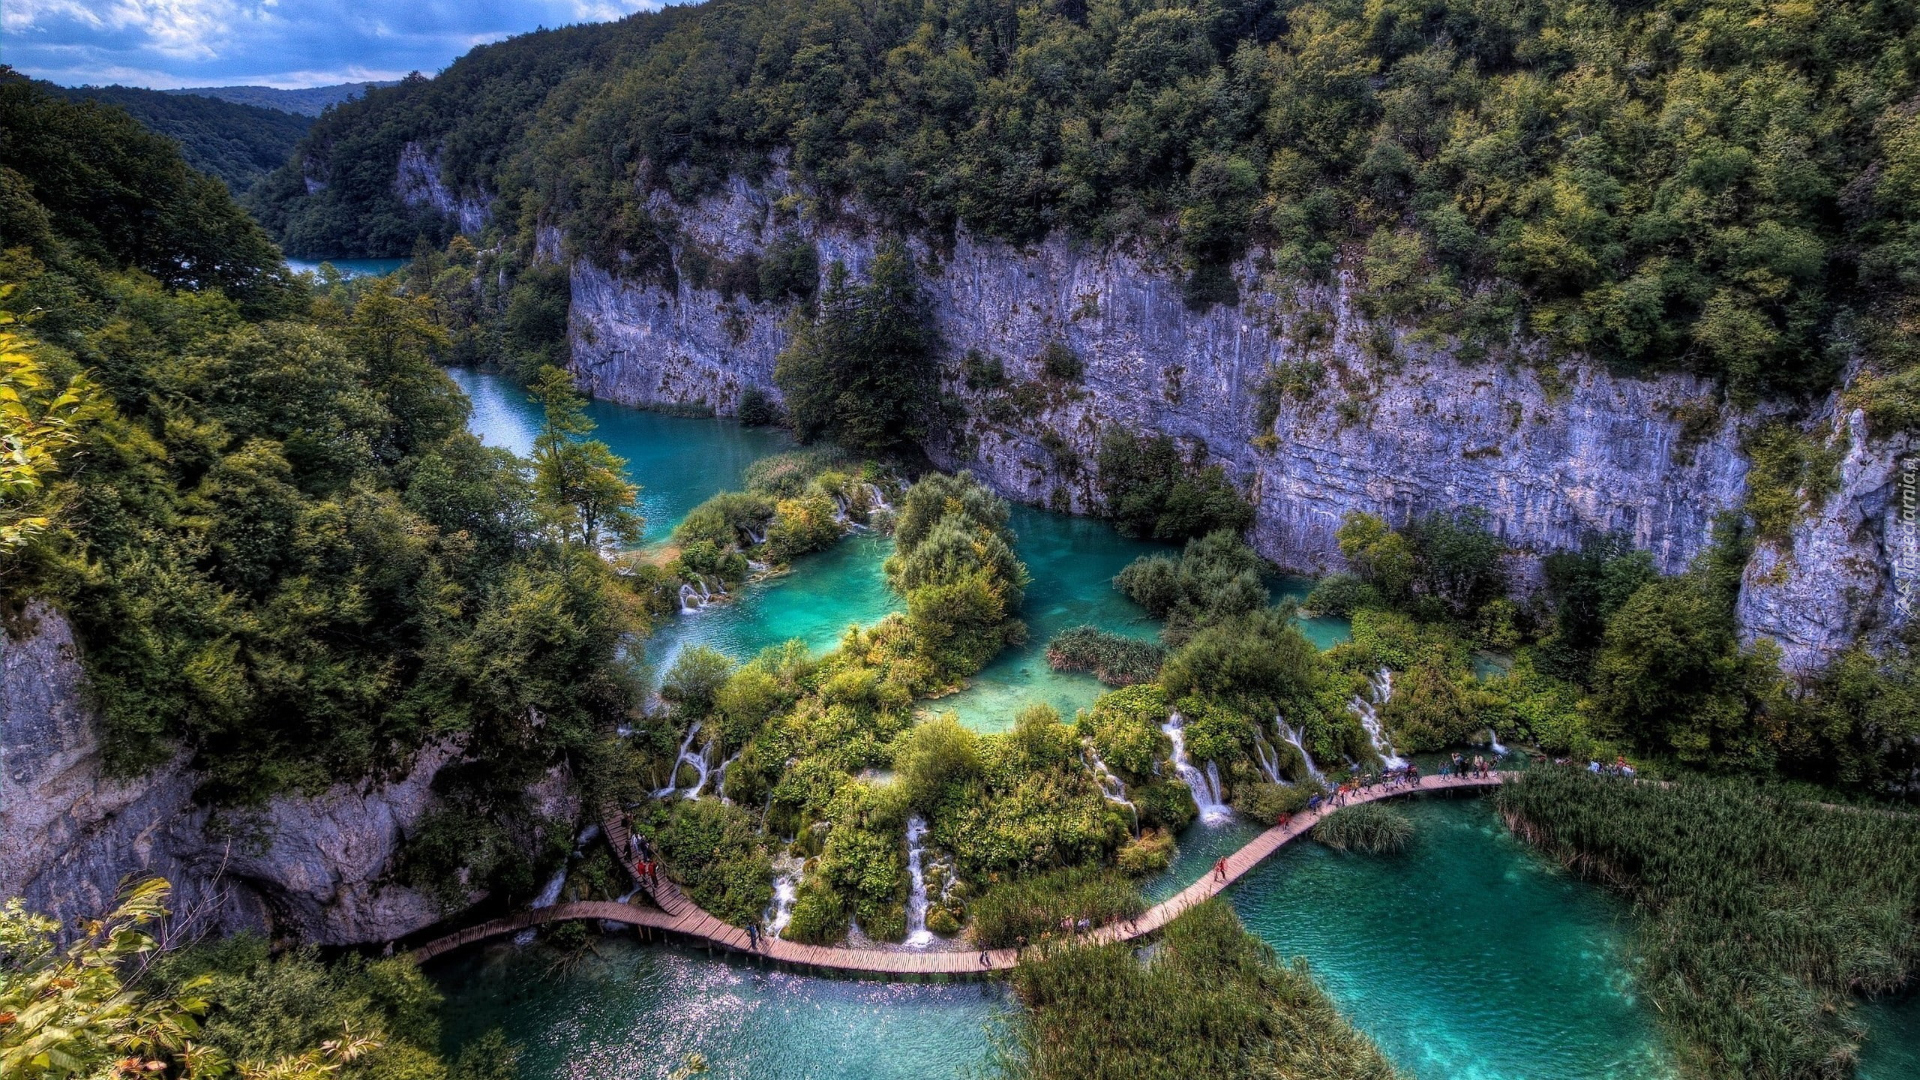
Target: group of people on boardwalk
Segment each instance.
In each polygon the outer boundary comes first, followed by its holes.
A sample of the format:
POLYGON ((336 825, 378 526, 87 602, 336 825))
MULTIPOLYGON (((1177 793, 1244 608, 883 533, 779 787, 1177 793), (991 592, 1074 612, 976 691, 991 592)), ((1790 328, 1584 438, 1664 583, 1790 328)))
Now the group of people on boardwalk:
POLYGON ((1462 753, 1455 751, 1449 762, 1443 762, 1440 768, 1440 775, 1444 778, 1486 778, 1491 776, 1494 770, 1484 755, 1477 754, 1469 761, 1462 753))
POLYGON ((627 822, 628 834, 629 857, 632 861, 637 878, 651 889, 658 889, 658 865, 655 852, 649 839, 633 830, 630 818, 627 822))

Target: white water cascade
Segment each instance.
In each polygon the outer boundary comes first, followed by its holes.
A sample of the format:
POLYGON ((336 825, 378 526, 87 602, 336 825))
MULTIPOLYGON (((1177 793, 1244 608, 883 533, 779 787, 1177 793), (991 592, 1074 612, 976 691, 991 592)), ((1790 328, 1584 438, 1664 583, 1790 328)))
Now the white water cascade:
MULTIPOLYGON (((713 777, 713 791, 723 804, 731 805, 724 792, 726 774, 729 768, 744 752, 744 747, 732 756, 722 761, 715 771, 713 777)), ((698 792, 696 788, 695 792, 687 797, 691 798, 698 798, 698 792)))
POLYGON ((1377 707, 1384 704, 1390 699, 1392 691, 1391 671, 1383 667, 1370 681, 1370 695, 1373 700, 1369 702, 1366 695, 1356 695, 1349 704, 1349 709, 1358 716, 1373 748, 1388 769, 1403 768, 1408 763, 1395 752, 1378 716, 1377 707))
POLYGON ((774 860, 773 898, 763 917, 765 936, 777 937, 791 921, 792 915, 804 869, 804 861, 787 852, 774 860))
POLYGON ((683 582, 678 593, 680 614, 690 614, 699 610, 703 602, 699 594, 692 585, 683 582))
POLYGON ((1109 802, 1127 807, 1132 815, 1135 832, 1139 827, 1138 808, 1128 799, 1125 784, 1106 764, 1089 739, 1083 742, 1084 758, 1100 786, 1103 797, 1109 802))
POLYGON ((1299 732, 1294 729, 1280 716, 1276 715, 1275 721, 1278 732, 1283 740, 1293 747, 1298 752, 1310 778, 1316 781, 1324 781, 1324 775, 1316 766, 1311 756, 1305 749, 1299 732))
POLYGON ((924 871, 924 839, 929 827, 922 817, 915 813, 908 821, 906 835, 910 884, 910 893, 906 908, 907 935, 904 944, 911 948, 923 948, 934 943, 934 936, 926 927, 926 917, 929 904, 924 871))
POLYGON ((677 789, 679 770, 683 763, 691 766, 697 771, 698 780, 685 797, 695 798, 708 781, 710 767, 707 759, 711 745, 703 745, 698 753, 692 751, 692 744, 701 729, 700 721, 695 721, 691 726, 678 752, 668 784, 652 792, 653 798, 663 798, 673 795, 677 789))
POLYGON ((1177 711, 1170 714, 1168 721, 1160 728, 1172 743, 1172 760, 1176 773, 1188 786, 1203 822, 1211 824, 1229 820, 1232 810, 1221 800, 1221 788, 1216 765, 1210 761, 1204 773, 1188 759, 1184 737, 1184 719, 1177 711))
POLYGON ((1497 758, 1504 758, 1511 751, 1498 740, 1497 733, 1494 729, 1489 728, 1488 735, 1490 748, 1497 758))
POLYGON ((1279 769, 1279 759, 1277 751, 1264 737, 1257 735, 1254 748, 1257 761, 1262 772, 1271 783, 1279 785, 1287 784, 1279 769))
MULTIPOLYGON (((553 906, 558 900, 564 887, 568 874, 568 867, 564 864, 543 888, 529 906, 535 910, 553 906)), ((537 935, 536 929, 530 927, 515 935, 514 943, 519 946, 531 945, 537 935)))

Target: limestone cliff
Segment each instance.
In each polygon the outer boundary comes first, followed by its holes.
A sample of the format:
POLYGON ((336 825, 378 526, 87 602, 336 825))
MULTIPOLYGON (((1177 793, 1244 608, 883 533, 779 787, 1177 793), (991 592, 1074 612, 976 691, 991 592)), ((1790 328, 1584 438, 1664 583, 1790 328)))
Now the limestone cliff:
MULTIPOLYGON (((1623 530, 1668 572, 1681 570, 1710 541, 1714 517, 1743 502, 1747 462, 1739 450, 1743 427, 1756 419, 1718 405, 1711 383, 1683 375, 1628 379, 1584 364, 1464 362, 1427 344, 1414 328, 1373 323, 1358 311, 1350 282, 1278 289, 1260 280, 1251 258, 1237 268, 1244 302, 1199 313, 1184 306, 1176 272, 1133 250, 1081 247, 1057 237, 1024 249, 960 233, 950 250, 916 245, 946 356, 945 388, 966 404, 968 419, 927 448, 943 467, 972 469, 1008 498, 1085 512, 1097 498, 1090 467, 1104 425, 1168 434, 1226 467, 1256 502, 1255 547, 1285 567, 1314 573, 1340 566, 1333 532, 1349 510, 1380 512, 1397 523, 1426 510, 1478 505, 1522 556, 1577 545, 1588 532, 1623 530), (960 372, 969 350, 998 359, 1021 392, 968 390, 960 372), (1071 385, 1044 381, 1036 356, 1057 341, 1082 358, 1085 374, 1071 385), (1276 368, 1290 373, 1288 391, 1268 398, 1271 426, 1262 425, 1260 388, 1276 368)), ((726 415, 748 385, 770 390, 787 309, 692 287, 685 272, 672 287, 617 279, 581 261, 572 267, 574 372, 593 395, 636 405, 707 405, 726 415)), ((1814 668, 1861 632, 1902 622, 1914 581, 1897 577, 1884 533, 1895 447, 1868 445, 1857 432, 1844 487, 1796 536, 1791 567, 1763 562, 1739 608, 1746 634, 1779 639, 1793 667, 1814 668)), ((754 255, 783 230, 798 230, 816 242, 823 266, 836 258, 858 271, 880 244, 851 206, 830 226, 782 219, 776 200, 794 193, 779 169, 759 188, 740 181, 696 206, 654 205, 679 223, 679 263, 754 255)))
POLYGON ((431 803, 430 780, 454 754, 446 746, 424 752, 409 775, 391 784, 336 787, 316 797, 279 797, 257 813, 217 819, 193 800, 198 778, 182 759, 167 763, 138 778, 116 778, 106 773, 93 718, 84 703, 83 677, 70 627, 58 611, 36 602, 0 638, 0 897, 24 897, 31 908, 66 919, 103 912, 126 878, 159 875, 173 881, 175 915, 190 914, 203 926, 221 930, 252 928, 307 942, 340 945, 389 940, 437 921, 441 914, 425 894, 384 882, 402 838, 431 803))
POLYGON ((461 233, 476 234, 483 228, 490 213, 491 200, 483 195, 451 192, 443 182, 439 154, 429 155, 418 142, 408 142, 402 149, 397 165, 395 191, 403 203, 409 206, 431 208, 457 225, 461 233))

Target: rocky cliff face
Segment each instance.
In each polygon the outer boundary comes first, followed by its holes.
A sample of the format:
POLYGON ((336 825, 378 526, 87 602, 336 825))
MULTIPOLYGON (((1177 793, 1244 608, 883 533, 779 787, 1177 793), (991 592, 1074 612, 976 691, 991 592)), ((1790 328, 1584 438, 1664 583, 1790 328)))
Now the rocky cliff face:
MULTIPOLYGON (((1168 434, 1227 469, 1256 502, 1253 544, 1283 566, 1313 573, 1341 565, 1333 534, 1348 511, 1371 511, 1398 523, 1424 511, 1476 505, 1523 556, 1576 545, 1591 531, 1625 531, 1668 572, 1681 570, 1710 540, 1715 516, 1742 503, 1747 464, 1738 447, 1746 419, 1716 405, 1713 386, 1692 377, 1622 378, 1583 364, 1463 362, 1426 344, 1409 328, 1374 324, 1357 310, 1350 281, 1317 288, 1264 288, 1250 261, 1238 268, 1243 304, 1196 313, 1183 304, 1177 275, 1148 256, 1113 248, 1084 249, 1058 237, 1025 249, 961 235, 949 252, 917 246, 947 358, 946 388, 967 404, 968 419, 928 447, 942 467, 970 468, 1008 498, 1084 512, 1097 500, 1090 466, 1105 426, 1168 434), (969 391, 960 373, 968 351, 999 359, 1017 390, 969 391), (1068 384, 1045 380, 1037 355, 1057 341, 1083 359, 1084 376, 1068 384), (1278 370, 1287 389, 1262 403, 1261 386, 1278 370)), ((592 394, 635 405, 705 405, 728 414, 747 385, 770 391, 787 309, 692 287, 685 272, 673 288, 619 280, 583 262, 573 267, 573 366, 592 394)), ((1879 534, 1899 449, 1858 442, 1843 490, 1796 536, 1790 568, 1757 570, 1740 610, 1746 633, 1779 639, 1793 667, 1815 667, 1863 630, 1902 622, 1913 571, 1899 579, 1879 534)), ((812 237, 825 264, 838 258, 858 272, 879 246, 850 207, 836 226, 782 222, 775 202, 792 191, 778 170, 762 188, 740 183, 694 207, 657 206, 679 218, 682 266, 695 247, 704 259, 740 259, 792 228, 812 237)))
POLYGON ((437 921, 441 914, 426 895, 384 882, 402 838, 429 805, 431 777, 454 753, 444 746, 424 753, 411 774, 392 784, 357 787, 340 785, 315 798, 278 798, 257 814, 217 820, 192 799, 199 778, 179 759, 134 779, 107 776, 93 719, 84 705, 83 678, 70 628, 59 612, 36 602, 9 632, 0 632, 0 897, 25 897, 30 907, 66 920, 106 911, 125 878, 159 875, 175 884, 174 913, 220 931, 251 928, 312 943, 342 945, 389 940, 437 921))
MULTIPOLYGON (((481 195, 463 193, 457 195, 444 185, 438 155, 429 155, 421 144, 409 141, 403 148, 398 161, 395 185, 396 193, 405 205, 419 207, 430 207, 455 222, 462 233, 476 234, 484 227, 491 208, 491 200, 481 195)), ((309 181, 309 194, 313 193, 312 181, 309 181)))

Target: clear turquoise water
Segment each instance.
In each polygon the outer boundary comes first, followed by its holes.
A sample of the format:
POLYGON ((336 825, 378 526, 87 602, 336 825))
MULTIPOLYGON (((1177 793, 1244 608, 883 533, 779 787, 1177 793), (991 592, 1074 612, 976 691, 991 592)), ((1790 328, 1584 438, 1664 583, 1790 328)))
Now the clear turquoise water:
POLYGON ((941 1080, 981 1074, 989 1048, 988 1025, 1008 1008, 1002 984, 908 985, 832 980, 769 971, 681 947, 641 945, 621 936, 598 941, 594 956, 561 974, 554 970, 555 954, 541 946, 520 950, 505 946, 455 956, 428 971, 449 998, 443 1032, 450 1051, 496 1026, 522 1047, 521 1080, 632 1080, 667 1077, 696 1052, 708 1058, 707 1080, 769 1080, 773 1078, 844 1078, 848 1080, 941 1080))
MULTIPOLYGON (((408 259, 337 259, 327 261, 346 278, 369 276, 382 277, 395 272, 408 263, 408 259)), ((318 273, 321 261, 287 259, 288 267, 297 272, 318 273)))
POLYGON ((1860 1053, 1856 1080, 1913 1080, 1920 1077, 1920 993, 1910 993, 1906 997, 1867 1002, 1861 1006, 1859 1018, 1866 1025, 1869 1035, 1860 1053))
POLYGON ((1637 999, 1627 967, 1628 910, 1613 898, 1568 876, 1509 835, 1484 799, 1420 798, 1397 804, 1416 821, 1414 840, 1403 854, 1382 857, 1340 854, 1313 843, 1292 844, 1231 889, 1232 902, 1248 927, 1285 957, 1303 956, 1334 1001, 1402 1070, 1422 1080, 1650 1080, 1672 1074, 1648 1007, 1637 999))

